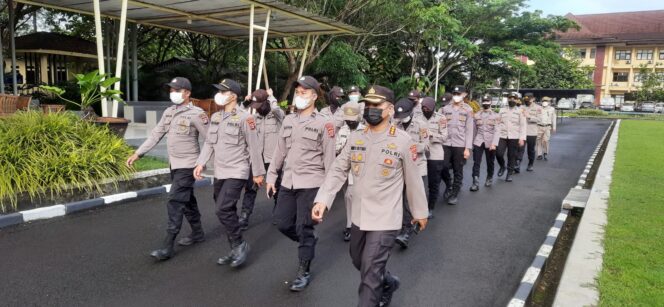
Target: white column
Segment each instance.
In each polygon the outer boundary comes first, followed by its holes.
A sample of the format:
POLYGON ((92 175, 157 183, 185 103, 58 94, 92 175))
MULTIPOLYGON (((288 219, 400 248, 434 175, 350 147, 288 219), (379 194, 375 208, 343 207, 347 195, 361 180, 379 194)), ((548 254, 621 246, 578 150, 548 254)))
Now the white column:
MULTIPOLYGON (((102 36, 102 29, 100 9, 100 0, 93 0, 94 12, 95 26, 95 30, 97 50, 97 55, 99 71, 100 74, 105 74, 104 51, 103 41, 102 36)), ((102 98, 102 117, 108 117, 109 113, 108 106, 106 99, 102 98)), ((101 91, 105 91, 105 88, 101 88, 101 91)))
MULTIPOLYGON (((116 59, 116 68, 114 77, 121 78, 122 73, 123 57, 125 39, 126 25, 127 10, 128 0, 122 0, 121 12, 120 25, 117 48, 116 59)), ((111 117, 117 117, 118 113, 118 101, 113 100, 112 105, 112 112, 111 117)), ((120 83, 119 81, 114 84, 114 90, 120 90, 120 83)))
POLYGON ((254 23, 254 4, 251 4, 250 9, 250 17, 249 40, 248 63, 248 82, 247 87, 248 95, 250 95, 252 91, 253 68, 253 57, 254 23))

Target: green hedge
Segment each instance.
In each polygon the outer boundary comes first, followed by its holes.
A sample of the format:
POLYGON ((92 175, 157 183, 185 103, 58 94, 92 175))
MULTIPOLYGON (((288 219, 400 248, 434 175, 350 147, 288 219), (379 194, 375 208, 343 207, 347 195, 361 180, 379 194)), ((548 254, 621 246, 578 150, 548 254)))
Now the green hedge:
POLYGON ((82 189, 86 191, 100 190, 99 180, 110 178, 128 178, 133 171, 125 165, 125 160, 133 151, 122 139, 112 134, 108 129, 80 119, 77 115, 67 112, 44 114, 40 112, 21 112, 0 121, 0 211, 5 213, 10 205, 15 211, 19 195, 26 192, 32 200, 36 197, 53 196, 70 189, 82 189))

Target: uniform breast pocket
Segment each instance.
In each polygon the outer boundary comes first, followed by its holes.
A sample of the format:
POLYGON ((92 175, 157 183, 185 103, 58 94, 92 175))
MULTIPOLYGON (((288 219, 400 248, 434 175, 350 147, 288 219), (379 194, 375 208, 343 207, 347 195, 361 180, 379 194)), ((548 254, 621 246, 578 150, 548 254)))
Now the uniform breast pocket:
POLYGON ((387 156, 384 157, 383 156, 379 162, 378 173, 378 175, 377 173, 378 178, 386 179, 390 179, 394 177, 396 173, 397 168, 396 167, 398 162, 395 158, 387 156))
POLYGON ((510 120, 512 124, 518 125, 520 121, 520 118, 518 114, 514 114, 510 116, 510 120))
POLYGON ((267 122, 265 125, 265 132, 269 134, 275 133, 278 131, 278 127, 277 125, 273 123, 267 122))
POLYGON ((189 134, 190 130, 191 121, 187 119, 180 119, 182 120, 178 120, 175 127, 175 133, 178 134, 184 135, 189 134))
POLYGON ((317 132, 313 131, 305 131, 303 135, 303 140, 302 138, 303 146, 304 148, 313 149, 317 149, 319 146, 319 135, 317 132))
POLYGON ((206 142, 213 144, 216 144, 218 140, 218 134, 219 126, 218 124, 215 124, 211 125, 208 131, 208 135, 206 139, 206 142))
POLYGON ((290 128, 288 129, 284 129, 281 135, 281 137, 285 139, 286 146, 287 148, 291 148, 292 144, 292 129, 290 128))
POLYGON ((229 125, 224 128, 223 138, 223 142, 229 144, 239 144, 239 127, 229 125))

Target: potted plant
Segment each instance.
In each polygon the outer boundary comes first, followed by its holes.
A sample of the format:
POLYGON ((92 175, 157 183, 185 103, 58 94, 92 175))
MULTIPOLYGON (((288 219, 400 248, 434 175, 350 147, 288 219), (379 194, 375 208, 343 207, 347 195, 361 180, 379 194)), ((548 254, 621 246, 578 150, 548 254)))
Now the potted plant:
POLYGON ((124 103, 124 101, 121 97, 123 91, 115 90, 110 88, 113 84, 121 80, 116 77, 111 77, 106 74, 100 74, 98 70, 84 74, 76 74, 75 77, 80 90, 80 103, 63 97, 65 90, 59 87, 51 86, 39 86, 43 89, 54 94, 62 100, 76 105, 80 107, 82 112, 82 118, 86 120, 93 121, 100 125, 108 125, 110 129, 121 137, 123 137, 129 121, 123 118, 107 117, 99 117, 95 112, 93 106, 101 102, 104 98, 108 100, 113 100, 124 103), (105 87, 104 91, 100 90, 105 87))

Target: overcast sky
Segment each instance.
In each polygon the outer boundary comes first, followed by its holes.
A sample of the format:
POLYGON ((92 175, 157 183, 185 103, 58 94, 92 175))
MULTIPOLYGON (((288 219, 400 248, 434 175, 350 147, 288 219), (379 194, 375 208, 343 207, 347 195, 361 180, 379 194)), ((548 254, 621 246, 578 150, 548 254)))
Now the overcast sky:
POLYGON ((555 15, 564 15, 568 13, 572 13, 576 15, 583 14, 608 13, 615 12, 641 11, 646 10, 664 10, 664 1, 660 0, 634 0, 630 1, 618 0, 528 0, 529 8, 526 10, 539 10, 543 11, 545 16, 550 14, 555 15))

